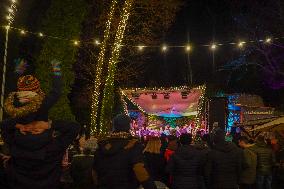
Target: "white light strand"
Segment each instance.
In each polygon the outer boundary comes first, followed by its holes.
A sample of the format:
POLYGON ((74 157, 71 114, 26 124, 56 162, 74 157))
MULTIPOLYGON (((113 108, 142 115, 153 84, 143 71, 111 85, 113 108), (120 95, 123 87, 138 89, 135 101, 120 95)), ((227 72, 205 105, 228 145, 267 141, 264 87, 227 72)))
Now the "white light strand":
POLYGON ((121 17, 116 33, 114 44, 112 48, 111 58, 110 58, 109 62, 108 73, 104 90, 103 98, 101 115, 100 122, 100 132, 105 133, 109 131, 106 130, 106 124, 108 118, 106 118, 106 114, 111 114, 111 112, 107 112, 107 105, 108 103, 112 103, 112 99, 108 99, 110 97, 112 98, 112 96, 114 92, 114 78, 116 69, 116 65, 118 61, 120 54, 122 45, 122 41, 124 37, 124 33, 126 28, 128 19, 131 12, 132 7, 134 0, 126 0, 123 8, 121 17))
MULTIPOLYGON (((125 46, 130 47, 137 48, 138 51, 142 51, 146 49, 147 48, 159 48, 164 52, 172 48, 184 48, 186 52, 192 51, 192 45, 187 45, 189 44, 183 45, 163 45, 159 46, 139 45, 129 45, 125 44, 127 45, 120 45, 121 47, 125 46)), ((216 48, 221 46, 228 45, 235 45, 239 48, 243 48, 245 43, 246 44, 251 43, 256 43, 257 41, 251 40, 247 40, 249 41, 232 42, 228 43, 224 43, 204 44, 197 44, 194 46, 206 47, 210 47, 211 50, 216 50, 216 48)), ((73 44, 74 40, 75 39, 67 39, 57 36, 49 35, 45 34, 40 35, 38 34, 42 32, 34 32, 10 26, 10 25, 2 26, 5 28, 10 27, 9 30, 15 30, 19 31, 20 35, 22 32, 40 37, 50 38, 69 41, 72 42, 69 44, 73 44)), ((267 37, 268 38, 257 40, 259 41, 257 42, 262 42, 264 44, 269 45, 273 43, 273 41, 279 40, 280 39, 284 39, 284 37, 277 37, 273 38, 267 37)), ((103 44, 97 39, 89 39, 87 40, 81 41, 77 41, 81 44, 92 44, 96 46, 103 44)))
POLYGON ((13 22, 14 21, 15 13, 17 10, 16 4, 16 0, 12 0, 12 2, 10 8, 8 8, 8 14, 6 18, 7 18, 8 22, 8 24, 4 27, 6 31, 5 38, 5 43, 3 61, 2 78, 1 92, 0 109, 0 121, 4 120, 3 119, 3 115, 4 97, 5 93, 6 75, 6 69, 8 52, 9 30, 10 32, 11 25, 13 22))
POLYGON ((96 122, 98 113, 98 109, 100 90, 101 80, 102 72, 104 61, 107 44, 110 34, 111 24, 114 16, 115 8, 117 4, 117 0, 113 0, 111 6, 107 21, 106 26, 104 33, 104 37, 101 45, 101 49, 99 55, 96 70, 96 75, 93 92, 92 93, 91 115, 91 126, 92 132, 97 132, 96 126, 96 122))

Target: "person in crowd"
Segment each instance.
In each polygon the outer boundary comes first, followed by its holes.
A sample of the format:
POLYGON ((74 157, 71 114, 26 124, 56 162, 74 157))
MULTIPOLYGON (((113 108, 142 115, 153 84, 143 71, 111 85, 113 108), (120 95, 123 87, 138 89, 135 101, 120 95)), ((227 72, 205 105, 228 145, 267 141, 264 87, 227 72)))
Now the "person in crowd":
POLYGON ((169 160, 171 155, 174 153, 178 146, 178 141, 176 137, 172 135, 171 135, 169 136, 168 137, 168 144, 166 149, 165 152, 164 156, 166 161, 168 161, 169 160))
POLYGON ((261 136, 261 135, 257 137, 255 146, 254 150, 257 155, 257 172, 256 181, 257 189, 271 189, 272 179, 272 175, 273 167, 275 164, 275 158, 274 153, 273 153, 271 148, 269 148, 265 142, 265 140, 264 136, 261 136))
POLYGON ((9 189, 8 188, 7 180, 6 176, 5 171, 6 164, 10 157, 6 151, 5 148, 5 146, 2 140, 0 138, 0 187, 5 188, 9 189))
POLYGON ((242 168, 242 152, 237 146, 232 143, 225 141, 225 131, 220 128, 216 128, 212 133, 213 145, 212 149, 209 151, 205 168, 205 178, 206 184, 209 189, 238 189, 238 185, 242 168))
POLYGON ((118 114, 113 120, 113 132, 105 138, 98 142, 98 146, 99 146, 94 155, 93 168, 93 178, 95 186, 100 189, 134 189, 138 188, 140 182, 143 185, 144 189, 157 189, 150 175, 145 166, 143 155, 143 147, 139 141, 139 140, 131 136, 130 132, 130 124, 131 120, 129 116, 122 114, 118 114))
POLYGON ((190 188, 195 189, 199 189, 203 188, 204 184, 203 177, 203 170, 205 162, 205 155, 202 150, 200 150, 191 145, 192 139, 192 134, 182 134, 180 137, 180 141, 181 145, 172 156, 171 156, 166 169, 172 176, 173 178, 172 189, 185 189, 190 188))
POLYGON ((243 150, 243 168, 242 173, 240 179, 240 189, 254 189, 255 187, 256 176, 257 156, 255 152, 254 151, 254 144, 250 144, 249 141, 249 139, 245 136, 241 136, 239 139, 239 145, 243 150))
POLYGON ((276 132, 276 136, 278 141, 279 149, 276 153, 275 155, 276 159, 276 164, 277 166, 275 170, 275 174, 274 181, 272 185, 273 185, 273 189, 280 189, 284 188, 284 132, 282 131, 278 131, 280 132, 276 132))
POLYGON ((144 154, 145 162, 149 170, 149 172, 152 177, 154 181, 159 181, 164 182, 165 180, 165 171, 164 173, 165 167, 165 161, 162 154, 161 153, 161 142, 159 138, 157 137, 151 137, 148 142, 143 152, 144 152, 144 154))
POLYGON ((70 172, 71 176, 73 180, 73 189, 90 189, 94 187, 93 185, 92 174, 93 155, 90 153, 92 153, 92 149, 88 147, 86 147, 82 149, 83 153, 84 154, 78 154, 73 156, 73 159, 71 163, 70 172))
POLYGON ((61 90, 61 79, 60 62, 56 61, 52 61, 53 73, 53 87, 49 94, 46 96, 40 87, 39 81, 32 75, 21 76, 18 80, 17 87, 19 91, 10 93, 5 101, 5 110, 11 118, 3 121, 1 124, 1 133, 5 143, 8 145, 11 157, 7 163, 7 176, 9 185, 13 189, 28 189, 32 188, 49 189, 58 189, 61 172, 61 162, 66 149, 75 138, 79 130, 79 124, 63 121, 52 121, 48 120, 48 110, 56 103, 60 96, 61 90))

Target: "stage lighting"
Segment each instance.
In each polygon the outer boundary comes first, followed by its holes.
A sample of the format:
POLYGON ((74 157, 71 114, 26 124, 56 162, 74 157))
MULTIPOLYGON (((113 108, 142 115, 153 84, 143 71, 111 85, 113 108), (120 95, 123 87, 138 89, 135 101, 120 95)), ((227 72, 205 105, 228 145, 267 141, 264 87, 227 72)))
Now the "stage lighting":
POLYGON ((157 94, 155 93, 152 94, 152 99, 157 99, 157 94))
POLYGON ((184 91, 181 92, 182 99, 187 99, 188 97, 188 92, 184 91))
POLYGON ((164 95, 164 99, 169 99, 170 98, 170 94, 169 93, 165 93, 164 95))

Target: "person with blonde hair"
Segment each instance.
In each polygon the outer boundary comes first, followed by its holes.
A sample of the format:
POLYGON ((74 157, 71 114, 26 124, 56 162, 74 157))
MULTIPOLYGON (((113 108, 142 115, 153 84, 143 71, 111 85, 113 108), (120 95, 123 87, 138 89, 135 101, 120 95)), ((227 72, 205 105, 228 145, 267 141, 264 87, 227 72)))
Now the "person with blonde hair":
POLYGON ((165 161, 161 152, 161 142, 159 138, 157 137, 151 137, 147 143, 147 144, 143 152, 144 152, 145 161, 148 168, 151 176, 152 176, 153 180, 158 181, 164 181, 165 175, 164 168, 165 170, 165 161))

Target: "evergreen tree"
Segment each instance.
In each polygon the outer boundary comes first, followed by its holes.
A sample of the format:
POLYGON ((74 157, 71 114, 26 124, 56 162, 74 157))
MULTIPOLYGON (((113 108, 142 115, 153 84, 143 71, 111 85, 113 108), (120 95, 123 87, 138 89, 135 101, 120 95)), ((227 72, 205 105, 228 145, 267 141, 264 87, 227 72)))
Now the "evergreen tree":
MULTIPOLYGON (((63 62, 61 65, 62 69, 63 87, 62 96, 59 101, 51 110, 50 115, 49 113, 51 119, 62 119, 75 120, 70 107, 70 103, 68 98, 74 78, 74 74, 72 68, 77 56, 77 47, 72 44, 69 40, 61 40, 49 38, 46 42, 43 35, 42 40, 44 41, 41 52, 40 52, 36 62, 36 76, 40 79, 41 83, 42 89, 47 93, 50 87, 52 81, 51 78, 50 64, 49 62, 53 59, 57 59, 63 62)), ((83 21, 87 12, 88 8, 87 4, 85 0, 53 0, 50 6, 46 16, 43 21, 42 31, 48 34, 61 37, 65 39, 78 40, 80 35, 81 27, 83 21)))

